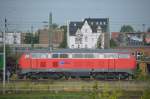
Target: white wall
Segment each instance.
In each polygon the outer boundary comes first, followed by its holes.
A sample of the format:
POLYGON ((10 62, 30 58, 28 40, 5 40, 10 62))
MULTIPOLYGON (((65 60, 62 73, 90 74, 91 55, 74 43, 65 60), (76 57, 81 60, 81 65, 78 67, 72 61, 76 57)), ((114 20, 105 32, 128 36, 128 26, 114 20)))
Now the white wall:
POLYGON ((5 40, 6 44, 21 44, 21 33, 6 33, 6 39, 5 40))
POLYGON ((95 49, 97 46, 97 42, 99 37, 102 33, 101 32, 97 33, 92 33, 92 28, 91 30, 90 24, 89 26, 86 20, 80 31, 80 33, 79 32, 79 28, 78 31, 77 30, 76 34, 80 34, 82 35, 82 43, 80 44, 76 44, 75 40, 76 36, 69 36, 68 43, 68 47, 71 48, 78 48, 79 45, 81 49, 82 48, 91 48, 95 49))

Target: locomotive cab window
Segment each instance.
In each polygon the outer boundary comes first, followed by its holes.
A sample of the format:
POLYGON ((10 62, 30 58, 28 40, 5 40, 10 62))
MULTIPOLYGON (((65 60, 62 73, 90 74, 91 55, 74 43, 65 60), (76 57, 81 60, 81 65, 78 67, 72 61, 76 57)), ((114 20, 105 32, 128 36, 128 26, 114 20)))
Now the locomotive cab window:
POLYGON ((119 54, 119 58, 129 58, 129 54, 119 54))

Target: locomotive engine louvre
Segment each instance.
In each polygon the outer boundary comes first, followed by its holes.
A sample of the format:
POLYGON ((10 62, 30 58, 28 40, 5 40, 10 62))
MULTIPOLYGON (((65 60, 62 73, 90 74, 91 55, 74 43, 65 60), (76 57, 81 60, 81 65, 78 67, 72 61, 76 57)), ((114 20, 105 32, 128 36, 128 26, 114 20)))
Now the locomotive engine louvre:
POLYGON ((19 66, 21 70, 21 77, 26 77, 39 79, 37 78, 51 78, 58 79, 63 77, 67 79, 68 77, 76 78, 80 77, 81 78, 86 78, 84 77, 99 79, 122 79, 131 78, 133 75, 136 68, 136 60, 134 56, 130 54, 130 52, 126 50, 114 50, 106 49, 108 50, 92 49, 62 49, 64 50, 59 50, 48 52, 30 52, 22 54, 19 61, 19 66))

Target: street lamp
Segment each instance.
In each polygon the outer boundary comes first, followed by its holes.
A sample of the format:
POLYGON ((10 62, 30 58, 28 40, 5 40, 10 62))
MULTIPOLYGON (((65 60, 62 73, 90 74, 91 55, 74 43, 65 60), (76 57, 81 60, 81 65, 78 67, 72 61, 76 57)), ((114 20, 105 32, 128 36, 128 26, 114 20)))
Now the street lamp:
POLYGON ((49 16, 49 22, 45 21, 41 22, 44 23, 49 23, 48 27, 49 25, 49 36, 48 34, 49 38, 49 42, 48 40, 49 46, 48 44, 49 50, 50 51, 51 51, 53 47, 52 42, 52 30, 51 32, 52 28, 52 13, 50 13, 49 16))

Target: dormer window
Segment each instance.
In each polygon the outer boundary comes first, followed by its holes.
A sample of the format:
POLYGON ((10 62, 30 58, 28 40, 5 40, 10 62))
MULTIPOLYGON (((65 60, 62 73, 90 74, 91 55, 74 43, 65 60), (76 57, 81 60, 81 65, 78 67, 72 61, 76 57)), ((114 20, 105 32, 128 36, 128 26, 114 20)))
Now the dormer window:
POLYGON ((106 25, 106 22, 103 22, 104 25, 106 25))
POLYGON ((72 48, 74 48, 74 45, 72 45, 72 48))
POLYGON ((85 40, 86 43, 88 41, 88 37, 86 35, 85 40))
POLYGON ((76 23, 74 23, 74 26, 76 26, 76 23))
POLYGON ((85 29, 85 33, 87 33, 87 29, 85 29))
POLYGON ((98 25, 98 22, 95 23, 98 25))
POLYGON ((100 25, 102 25, 102 22, 100 22, 100 25))

